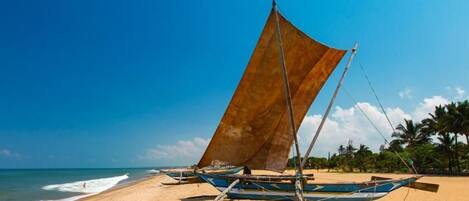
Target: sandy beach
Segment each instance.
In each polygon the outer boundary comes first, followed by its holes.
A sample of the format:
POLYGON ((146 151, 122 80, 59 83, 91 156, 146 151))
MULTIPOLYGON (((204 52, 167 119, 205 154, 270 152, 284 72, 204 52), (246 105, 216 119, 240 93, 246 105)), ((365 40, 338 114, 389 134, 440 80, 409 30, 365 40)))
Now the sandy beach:
MULTIPOLYGON (((219 192, 213 187, 206 183, 179 185, 164 185, 163 182, 172 182, 171 178, 165 175, 157 175, 130 185, 114 189, 82 199, 86 201, 123 201, 136 200, 140 201, 173 200, 197 201, 202 200, 213 200, 219 192)), ((392 192, 384 198, 378 199, 381 201, 401 200, 414 201, 463 201, 469 199, 469 191, 466 189, 469 182, 469 177, 426 176, 418 181, 439 184, 440 188, 438 193, 427 192, 408 188, 401 188, 392 192)), ((362 173, 330 173, 324 172, 310 171, 307 173, 314 173, 316 178, 316 182, 334 182, 357 181, 364 181, 369 180, 371 176, 379 176, 395 178, 402 178, 410 175, 400 174, 384 174, 362 173)))

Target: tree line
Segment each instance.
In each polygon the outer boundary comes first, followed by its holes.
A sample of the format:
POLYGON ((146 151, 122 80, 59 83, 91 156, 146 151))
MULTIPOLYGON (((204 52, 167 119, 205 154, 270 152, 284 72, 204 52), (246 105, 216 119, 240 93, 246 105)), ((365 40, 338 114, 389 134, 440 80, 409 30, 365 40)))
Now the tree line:
MULTIPOLYGON (((304 168, 325 169, 338 171, 351 172, 355 171, 364 172, 407 172, 414 171, 425 174, 469 174, 469 101, 467 101, 455 102, 444 105, 436 106, 433 113, 429 113, 428 117, 419 122, 415 122, 409 119, 404 119, 404 122, 395 128, 395 132, 391 134, 392 140, 386 145, 381 145, 379 151, 374 153, 370 150, 369 146, 361 144, 356 147, 351 140, 348 144, 339 146, 336 153, 334 153, 327 158, 323 157, 309 157, 304 168), (465 143, 457 138, 464 139, 465 143)), ((288 160, 288 167, 294 167, 295 163, 294 158, 288 160)))

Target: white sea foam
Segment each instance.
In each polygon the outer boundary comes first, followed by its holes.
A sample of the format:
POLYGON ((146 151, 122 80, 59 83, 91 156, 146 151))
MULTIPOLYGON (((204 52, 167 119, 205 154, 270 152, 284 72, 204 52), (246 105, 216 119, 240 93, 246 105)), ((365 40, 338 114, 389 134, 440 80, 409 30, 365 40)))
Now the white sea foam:
POLYGON ((63 199, 63 201, 68 200, 76 200, 80 198, 86 197, 106 190, 111 188, 119 183, 119 182, 128 178, 127 174, 119 176, 89 180, 78 181, 69 183, 60 184, 56 184, 48 185, 41 188, 47 190, 52 190, 64 192, 70 192, 83 193, 86 195, 81 195, 69 198, 63 199))
POLYGON ((151 174, 157 174, 161 172, 159 170, 151 169, 146 171, 151 174))

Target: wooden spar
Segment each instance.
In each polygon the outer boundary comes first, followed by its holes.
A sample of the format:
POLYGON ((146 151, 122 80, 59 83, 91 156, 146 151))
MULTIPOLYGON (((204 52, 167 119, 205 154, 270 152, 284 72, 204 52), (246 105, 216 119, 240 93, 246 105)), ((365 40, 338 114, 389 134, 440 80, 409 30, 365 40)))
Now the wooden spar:
POLYGON ((388 180, 391 180, 392 178, 383 177, 377 176, 372 176, 371 179, 371 181, 388 180))
POLYGON ((277 40, 279 44, 282 68, 282 73, 284 84, 286 104, 287 105, 288 117, 290 125, 291 131, 294 137, 294 140, 295 148, 297 156, 298 172, 301 177, 302 173, 302 167, 300 166, 301 162, 301 154, 300 154, 298 142, 296 134, 297 133, 296 129, 296 125, 294 120, 294 116, 292 106, 291 99, 291 95, 288 78, 288 72, 287 72, 282 41, 281 37, 280 26, 277 7, 275 1, 273 1, 274 10, 276 19, 277 36, 277 40))
POLYGON ((282 75, 284 83, 284 87, 285 97, 287 107, 288 115, 289 122, 292 134, 294 138, 294 143, 296 152, 297 162, 297 176, 295 188, 295 193, 298 200, 300 201, 304 200, 302 188, 301 184, 301 180, 303 176, 303 172, 301 162, 301 155, 298 142, 297 135, 296 125, 295 123, 291 100, 291 95, 288 78, 288 73, 287 71, 283 47, 279 20, 277 6, 275 0, 273 0, 273 6, 275 14, 277 35, 277 40, 279 45, 280 53, 282 68, 282 75))
POLYGON ((421 182, 411 182, 407 187, 416 189, 425 191, 434 192, 438 192, 439 186, 438 184, 425 183, 421 182))
POLYGON ((179 183, 183 182, 182 181, 182 171, 181 169, 179 179, 179 183))
POLYGON ((355 43, 354 47, 352 48, 352 52, 347 64, 336 87, 336 88, 327 108, 324 115, 323 116, 319 126, 309 146, 307 151, 304 156, 304 159, 300 166, 303 168, 312 149, 313 148, 326 120, 333 105, 346 74, 356 53, 356 51, 358 47, 358 43, 355 43))
POLYGON ((240 181, 241 180, 237 179, 231 183, 228 187, 215 198, 214 201, 220 201, 224 199, 226 195, 236 184, 240 182, 240 181))

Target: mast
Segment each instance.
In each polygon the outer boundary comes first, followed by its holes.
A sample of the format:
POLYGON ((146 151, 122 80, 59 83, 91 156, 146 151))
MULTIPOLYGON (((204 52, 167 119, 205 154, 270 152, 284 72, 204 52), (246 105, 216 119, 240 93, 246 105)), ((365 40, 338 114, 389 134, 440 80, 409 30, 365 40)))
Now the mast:
POLYGON ((337 85, 333 95, 325 112, 317 130, 312 140, 304 157, 305 159, 301 164, 300 166, 303 167, 308 158, 311 151, 314 146, 319 135, 327 118, 334 103, 340 88, 342 85, 344 79, 347 72, 350 67, 352 61, 356 54, 356 51, 358 47, 358 42, 356 42, 353 48, 350 56, 346 66, 337 85))
POLYGON ((282 75, 284 83, 284 91, 288 114, 288 118, 292 134, 294 138, 294 144, 296 152, 296 159, 297 167, 295 187, 295 193, 298 201, 304 200, 302 188, 301 181, 303 177, 303 169, 301 163, 301 155, 298 142, 297 135, 296 125, 294 119, 293 108, 292 110, 291 95, 290 88, 288 78, 288 74, 286 66, 283 46, 279 20, 277 6, 275 0, 273 0, 273 6, 275 14, 277 38, 278 46, 279 44, 280 53, 282 68, 282 75))
POLYGON ((284 83, 284 91, 288 114, 289 123, 290 125, 291 131, 294 137, 294 141, 297 158, 298 170, 298 172, 301 176, 302 174, 301 159, 301 155, 299 149, 298 140, 296 134, 297 133, 296 129, 296 125, 294 119, 293 108, 292 110, 291 95, 290 88, 288 78, 288 74, 285 61, 284 52, 281 36, 280 27, 278 16, 278 12, 275 0, 273 1, 273 5, 276 19, 277 39, 279 45, 280 53, 282 68, 282 75, 284 83))

